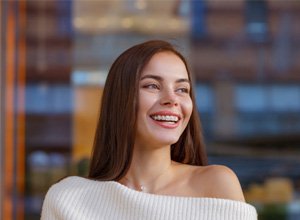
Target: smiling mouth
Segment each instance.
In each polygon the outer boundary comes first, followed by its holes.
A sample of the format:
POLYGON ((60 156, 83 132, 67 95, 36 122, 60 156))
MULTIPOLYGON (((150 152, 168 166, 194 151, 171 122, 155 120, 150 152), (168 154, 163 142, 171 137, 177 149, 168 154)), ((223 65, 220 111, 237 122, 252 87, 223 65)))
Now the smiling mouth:
POLYGON ((177 116, 171 115, 151 115, 150 117, 154 120, 160 122, 166 122, 170 124, 175 124, 181 119, 177 116))

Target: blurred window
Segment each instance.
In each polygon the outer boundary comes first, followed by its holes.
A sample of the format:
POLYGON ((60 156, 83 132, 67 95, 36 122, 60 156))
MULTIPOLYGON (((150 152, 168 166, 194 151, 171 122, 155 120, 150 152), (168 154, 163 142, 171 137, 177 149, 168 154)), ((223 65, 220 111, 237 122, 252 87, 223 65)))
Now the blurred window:
POLYGON ((278 112, 295 112, 300 110, 300 87, 297 85, 267 85, 269 86, 263 85, 237 85, 236 88, 235 97, 235 101, 236 109, 241 112, 263 112, 267 111, 278 112))
POLYGON ((207 35, 206 14, 207 10, 206 9, 206 2, 203 0, 191 0, 191 36, 193 41, 202 40, 207 35))
POLYGON ((197 84, 196 87, 195 92, 196 100, 196 104, 199 112, 208 113, 212 113, 214 108, 214 104, 213 106, 214 100, 214 95, 211 86, 202 84, 197 84))
POLYGON ((72 112, 73 105, 72 104, 72 89, 70 85, 62 84, 58 84, 52 85, 40 83, 41 84, 27 84, 26 89, 26 112, 29 114, 33 113, 42 114, 46 113, 49 114, 68 113, 72 112))
POLYGON ((272 85, 274 86, 270 86, 269 91, 270 89, 270 108, 275 111, 278 112, 299 112, 300 110, 300 87, 295 85, 290 86, 286 85, 283 86, 279 85, 272 85))
POLYGON ((212 139, 214 134, 213 119, 214 108, 215 98, 213 89, 210 85, 206 84, 196 84, 195 89, 195 95, 197 108, 199 113, 200 113, 201 123, 204 128, 203 132, 207 142, 208 141, 212 139))
POLYGON ((246 17, 246 31, 250 40, 257 43, 264 42, 267 40, 267 34, 268 30, 267 21, 267 16, 268 9, 267 4, 265 0, 247 0, 245 9, 246 9, 245 15, 246 17))
POLYGON ((235 101, 236 109, 241 112, 259 112, 266 111, 268 106, 267 105, 268 102, 266 88, 262 86, 258 85, 239 85, 236 87, 235 96, 235 101))
POLYGON ((235 105, 237 112, 238 135, 243 135, 266 134, 284 134, 300 132, 300 117, 299 113, 300 109, 300 87, 297 85, 286 85, 288 84, 280 85, 252 85, 249 84, 245 85, 237 85, 235 95, 235 105))

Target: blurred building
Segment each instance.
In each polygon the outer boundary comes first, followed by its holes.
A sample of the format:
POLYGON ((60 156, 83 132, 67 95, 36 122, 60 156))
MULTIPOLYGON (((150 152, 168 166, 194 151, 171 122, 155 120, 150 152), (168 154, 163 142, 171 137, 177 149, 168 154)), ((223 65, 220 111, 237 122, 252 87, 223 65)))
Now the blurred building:
POLYGON ((247 200, 257 206, 261 219, 299 219, 300 213, 300 65, 300 2, 293 0, 242 0, 228 1, 206 0, 112 0, 108 1, 82 0, 7 0, 0 3, 1 46, 0 51, 1 84, 0 95, 0 153, 1 169, 0 219, 39 219, 43 199, 49 186, 66 175, 86 175, 103 87, 108 70, 114 59, 125 49, 136 43, 151 39, 164 39, 176 44, 189 60, 195 81, 197 104, 204 129, 210 163, 226 164, 236 172, 243 186, 247 200))

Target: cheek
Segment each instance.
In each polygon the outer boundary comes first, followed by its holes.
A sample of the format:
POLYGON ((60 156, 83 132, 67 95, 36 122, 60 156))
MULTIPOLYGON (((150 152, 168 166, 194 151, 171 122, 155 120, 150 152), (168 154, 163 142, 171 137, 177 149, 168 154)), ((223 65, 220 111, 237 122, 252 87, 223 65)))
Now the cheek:
POLYGON ((146 113, 150 110, 153 105, 154 101, 155 102, 154 98, 150 95, 144 94, 146 93, 141 92, 139 96, 139 102, 138 109, 138 113, 146 113))
POLYGON ((187 119, 189 120, 193 110, 193 104, 191 99, 188 99, 190 100, 186 100, 183 104, 183 106, 184 114, 185 114, 187 119))

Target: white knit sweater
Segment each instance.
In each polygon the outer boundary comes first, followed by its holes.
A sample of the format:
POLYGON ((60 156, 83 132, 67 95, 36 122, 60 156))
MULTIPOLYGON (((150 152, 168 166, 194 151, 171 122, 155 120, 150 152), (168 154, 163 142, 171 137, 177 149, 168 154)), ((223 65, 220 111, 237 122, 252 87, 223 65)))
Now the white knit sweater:
POLYGON ((45 198, 43 205, 41 220, 122 220, 257 220, 256 208, 246 203, 237 201, 223 199, 209 198, 200 198, 172 196, 150 194, 133 190, 117 182, 111 181, 96 181, 74 176, 67 178, 52 186, 49 190, 45 198))

